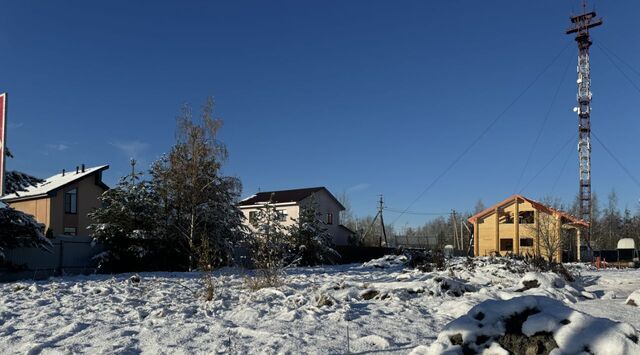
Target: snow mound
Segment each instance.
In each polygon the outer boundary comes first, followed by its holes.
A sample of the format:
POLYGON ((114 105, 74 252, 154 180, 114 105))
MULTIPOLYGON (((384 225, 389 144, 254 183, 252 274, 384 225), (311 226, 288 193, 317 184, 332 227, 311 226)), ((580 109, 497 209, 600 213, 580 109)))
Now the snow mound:
POLYGON ((626 299, 625 304, 633 306, 640 307, 640 290, 637 290, 635 291, 629 295, 630 296, 626 299))
POLYGON ((505 300, 487 300, 474 307, 465 315, 450 322, 438 336, 437 340, 429 348, 421 347, 415 349, 414 354, 463 354, 484 352, 495 354, 521 353, 544 354, 575 354, 587 352, 593 354, 640 354, 639 332, 629 324, 591 316, 572 309, 557 300, 541 296, 524 296, 505 300))
POLYGON ((386 255, 377 259, 373 259, 367 262, 363 263, 362 267, 369 268, 389 268, 401 266, 404 266, 408 260, 406 256, 402 255, 386 255))
MULTIPOLYGON (((574 303, 581 299, 592 299, 596 296, 582 289, 578 283, 571 284, 567 282, 561 277, 554 273, 548 272, 526 272, 512 291, 529 295, 536 295, 545 296, 570 303, 574 303)), ((513 297, 504 295, 501 298, 507 299, 513 297)))

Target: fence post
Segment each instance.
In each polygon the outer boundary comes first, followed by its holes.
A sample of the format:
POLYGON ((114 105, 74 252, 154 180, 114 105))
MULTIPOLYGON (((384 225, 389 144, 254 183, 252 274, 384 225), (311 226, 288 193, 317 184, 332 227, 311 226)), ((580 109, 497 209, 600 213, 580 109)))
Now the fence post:
POLYGON ((62 276, 63 265, 64 255, 64 241, 62 240, 60 240, 59 256, 58 265, 58 272, 57 272, 59 276, 62 276))

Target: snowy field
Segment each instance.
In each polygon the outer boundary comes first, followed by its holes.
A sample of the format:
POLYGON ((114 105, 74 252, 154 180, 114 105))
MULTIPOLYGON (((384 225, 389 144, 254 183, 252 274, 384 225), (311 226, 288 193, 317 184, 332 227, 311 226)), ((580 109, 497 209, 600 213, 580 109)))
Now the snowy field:
POLYGON ((195 273, 141 273, 139 282, 132 282, 130 274, 63 277, 39 282, 19 282, 0 284, 0 354, 107 353, 185 354, 190 353, 276 353, 305 354, 383 353, 404 354, 422 350, 436 341, 439 332, 451 321, 464 315, 475 305, 488 299, 505 300, 525 295, 543 295, 588 314, 625 322, 640 329, 640 308, 625 304, 626 297, 640 288, 640 271, 631 269, 598 271, 572 264, 571 269, 581 277, 571 285, 552 273, 523 273, 520 264, 504 260, 491 264, 488 259, 476 259, 472 265, 461 259, 452 260, 446 271, 424 272, 404 268, 399 257, 363 264, 287 270, 285 285, 277 289, 247 290, 242 269, 224 269, 215 274, 217 288, 214 301, 206 302, 193 293, 201 290, 202 279, 195 273), (535 279, 539 286, 523 290, 531 285, 535 279))

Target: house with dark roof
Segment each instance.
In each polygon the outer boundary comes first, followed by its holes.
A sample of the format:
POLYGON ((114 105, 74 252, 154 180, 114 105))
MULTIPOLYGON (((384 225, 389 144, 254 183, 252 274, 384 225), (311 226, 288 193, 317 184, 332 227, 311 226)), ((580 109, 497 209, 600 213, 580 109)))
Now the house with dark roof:
POLYGON ((256 212, 268 202, 274 205, 279 214, 281 223, 286 227, 295 223, 299 216, 301 208, 314 204, 322 222, 326 225, 328 231, 333 237, 333 241, 335 245, 348 245, 349 237, 354 233, 346 227, 340 224, 340 214, 345 208, 335 197, 329 190, 324 187, 315 187, 311 188, 306 188, 286 190, 260 192, 244 199, 238 203, 238 207, 242 211, 246 218, 246 222, 249 228, 253 228, 256 212))
POLYGON ((102 182, 102 172, 108 169, 108 165, 86 168, 84 164, 71 171, 62 170, 60 174, 54 175, 34 185, 25 187, 20 191, 16 191, 2 197, 1 201, 15 209, 34 216, 37 221, 45 225, 45 230, 55 235, 87 236, 87 227, 92 223, 88 216, 89 212, 100 206, 99 197, 109 188, 102 182))
POLYGON ((514 195, 470 217, 468 221, 474 225, 474 256, 490 255, 497 253, 504 255, 508 253, 523 255, 550 257, 557 261, 562 261, 562 244, 576 243, 577 259, 579 260, 581 229, 588 228, 589 223, 570 214, 521 195, 514 195))

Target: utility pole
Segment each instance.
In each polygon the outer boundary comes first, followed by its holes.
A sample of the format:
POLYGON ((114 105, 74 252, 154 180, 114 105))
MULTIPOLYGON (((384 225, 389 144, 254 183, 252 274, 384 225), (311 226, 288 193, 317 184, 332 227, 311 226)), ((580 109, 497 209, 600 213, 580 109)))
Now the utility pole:
POLYGON ((454 249, 458 249, 458 245, 459 241, 457 229, 456 213, 455 210, 452 209, 451 213, 452 217, 452 221, 451 219, 453 230, 453 243, 454 249))
MULTIPOLYGON (((384 238, 384 243, 385 247, 389 245, 388 244, 386 232, 383 217, 383 213, 384 205, 383 196, 384 195, 380 194, 378 214, 380 218, 381 225, 382 231, 384 238)), ((382 241, 380 239, 380 245, 382 241)))
POLYGON ((135 159, 131 158, 130 160, 131 170, 131 183, 134 184, 135 184, 135 167, 136 163, 137 163, 135 159))
POLYGON ((578 45, 578 67, 577 65, 578 76, 577 83, 578 89, 577 100, 579 105, 573 109, 578 114, 579 126, 579 141, 578 145, 579 165, 579 188, 580 210, 581 218, 589 223, 589 227, 583 233, 586 242, 587 248, 591 249, 590 240, 590 225, 592 220, 591 171, 591 145, 590 141, 591 131, 590 118, 592 93, 591 89, 590 68, 589 49, 592 44, 589 33, 589 29, 603 24, 602 19, 595 19, 596 15, 595 11, 587 12, 587 1, 583 0, 583 13, 579 15, 571 17, 572 27, 567 30, 566 34, 576 34, 575 39, 578 45))
POLYGON ((362 240, 365 240, 366 237, 369 232, 374 225, 378 218, 379 216, 381 225, 382 231, 382 236, 379 237, 379 246, 382 246, 382 237, 384 237, 384 245, 386 246, 388 245, 385 227, 383 217, 383 211, 384 207, 383 194, 379 195, 380 199, 379 200, 378 210, 369 227, 362 237, 362 240))

